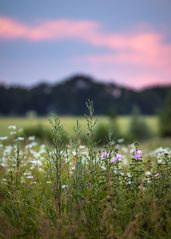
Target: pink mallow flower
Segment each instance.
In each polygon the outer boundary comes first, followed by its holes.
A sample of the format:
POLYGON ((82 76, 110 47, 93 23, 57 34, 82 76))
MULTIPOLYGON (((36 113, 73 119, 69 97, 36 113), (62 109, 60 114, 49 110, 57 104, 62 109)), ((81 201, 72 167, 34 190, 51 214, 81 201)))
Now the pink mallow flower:
POLYGON ((136 148, 132 148, 130 151, 130 154, 132 154, 136 152, 136 148))
POLYGON ((102 159, 105 159, 109 157, 109 153, 105 151, 103 151, 100 156, 102 159))
POLYGON ((157 173, 153 176, 158 177, 162 174, 158 173, 157 173))
POLYGON ((121 161, 123 157, 122 156, 121 154, 117 153, 113 158, 112 156, 111 163, 115 163, 114 164, 119 161, 121 161))
POLYGON ((134 159, 138 160, 142 158, 142 150, 136 149, 135 147, 130 150, 130 154, 132 154, 134 159))
POLYGON ((142 155, 142 151, 141 150, 137 150, 134 155, 134 158, 137 160, 141 159, 142 155))

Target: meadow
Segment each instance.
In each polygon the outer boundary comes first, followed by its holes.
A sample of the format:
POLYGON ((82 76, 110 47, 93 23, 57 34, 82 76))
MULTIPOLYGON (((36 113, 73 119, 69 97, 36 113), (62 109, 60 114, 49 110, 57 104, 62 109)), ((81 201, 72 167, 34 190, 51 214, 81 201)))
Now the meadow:
MULTIPOLYGON (((0 117, 0 137, 7 136, 9 136, 10 133, 8 127, 10 125, 14 125, 19 129, 28 129, 28 131, 35 128, 40 126, 40 131, 42 127, 43 128, 50 130, 51 126, 50 121, 49 122, 50 117, 0 117)), ((143 119, 151 131, 153 137, 142 142, 142 147, 148 150, 154 149, 161 146, 166 147, 171 147, 171 142, 170 138, 160 138, 159 135, 159 126, 158 117, 156 116, 142 116, 143 119)), ((79 121, 80 127, 80 131, 84 133, 87 131, 87 124, 86 119, 84 116, 80 117, 72 116, 57 116, 60 121, 62 128, 64 128, 69 137, 73 135, 74 133, 74 129, 76 125, 76 122, 79 121)), ((128 133, 129 125, 130 127, 131 116, 118 116, 116 119, 117 124, 120 130, 123 135, 128 133)), ((95 116, 96 121, 96 125, 103 123, 107 123, 109 120, 109 118, 105 116, 95 116)))
MULTIPOLYGON (((0 136, 4 136, 9 134, 8 127, 8 126, 12 124, 18 127, 19 128, 23 128, 32 127, 40 125, 47 127, 50 127, 49 117, 0 117, 0 136)), ((59 118, 64 129, 70 134, 72 134, 77 120, 78 120, 80 124, 82 129, 85 130, 86 126, 86 121, 85 117, 74 117, 68 116, 62 117, 64 116, 59 116, 59 118)), ((152 130, 154 134, 158 134, 158 118, 155 116, 143 116, 143 117, 145 121, 152 130)), ((117 119, 118 125, 123 133, 127 132, 128 127, 130 122, 130 116, 119 116, 117 119)), ((97 120, 97 123, 100 122, 104 123, 108 121, 108 118, 104 116, 98 116, 94 118, 98 119, 97 120)))
MULTIPOLYGON (((56 238, 63 239, 157 239, 171 238, 171 205, 170 201, 171 195, 171 147, 161 147, 164 140, 158 139, 147 141, 142 145, 136 142, 129 144, 123 144, 123 140, 114 141, 109 131, 108 142, 104 145, 98 146, 95 137, 95 117, 94 119, 91 104, 87 106, 90 112, 85 119, 72 117, 63 117, 59 120, 55 117, 51 117, 51 125, 47 118, 1 118, 0 123, 1 130, 0 145, 0 238, 5 239, 29 238, 42 239, 56 238), (47 144, 37 140, 34 135, 26 137, 18 134, 21 128, 35 126, 40 123, 45 127, 49 127, 51 135, 51 142, 47 144), (69 134, 73 134, 72 139, 68 145, 63 141, 62 126, 69 134), (85 146, 81 142, 81 128, 87 129, 85 146)), ((118 117, 118 123, 124 133, 127 129, 131 118, 125 117, 118 117)), ((156 135, 158 130, 156 117, 145 117, 146 121, 156 135)), ((105 122, 108 118, 98 117, 98 121, 105 122)), ((167 142, 169 146, 169 138, 167 142)))

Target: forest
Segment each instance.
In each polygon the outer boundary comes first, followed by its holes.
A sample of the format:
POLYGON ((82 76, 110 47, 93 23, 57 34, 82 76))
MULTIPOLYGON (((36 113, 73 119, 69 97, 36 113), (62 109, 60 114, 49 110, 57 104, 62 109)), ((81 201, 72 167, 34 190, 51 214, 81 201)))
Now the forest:
POLYGON ((95 110, 96 115, 128 115, 132 113, 134 106, 138 107, 141 113, 145 115, 155 115, 161 112, 166 97, 171 89, 171 86, 156 86, 143 89, 137 91, 133 89, 113 83, 107 82, 102 82, 89 76, 83 75, 74 75, 56 84, 40 83, 29 88, 20 86, 15 86, 13 85, 9 86, 1 84, 0 87, 0 114, 6 116, 16 115, 17 116, 24 116, 31 112, 38 116, 48 115, 53 112, 59 115, 83 115, 85 102, 89 99, 93 100, 96 111, 95 110))

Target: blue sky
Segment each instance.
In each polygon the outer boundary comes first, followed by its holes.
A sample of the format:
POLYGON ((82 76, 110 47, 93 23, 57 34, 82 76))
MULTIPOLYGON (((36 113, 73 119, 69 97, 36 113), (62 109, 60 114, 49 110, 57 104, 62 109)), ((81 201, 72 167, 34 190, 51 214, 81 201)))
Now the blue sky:
POLYGON ((171 84, 171 13, 171 0, 131 0, 127 1, 103 0, 89 0, 85 1, 81 0, 66 1, 52 0, 47 1, 43 0, 17 0, 13 1, 9 0, 0 0, 0 82, 11 84, 31 85, 41 81, 47 81, 53 83, 61 80, 73 74, 80 73, 84 73, 105 81, 111 81, 137 88, 158 84, 171 84))

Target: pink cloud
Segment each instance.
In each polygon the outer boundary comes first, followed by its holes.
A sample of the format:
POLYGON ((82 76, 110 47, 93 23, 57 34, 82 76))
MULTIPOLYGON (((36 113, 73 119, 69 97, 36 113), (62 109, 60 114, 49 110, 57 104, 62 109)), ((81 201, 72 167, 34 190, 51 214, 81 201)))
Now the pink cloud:
POLYGON ((155 85, 171 84, 171 62, 170 58, 164 57, 160 54, 156 59, 150 60, 148 59, 149 55, 143 56, 139 55, 139 53, 134 53, 131 55, 118 54, 99 56, 88 56, 83 59, 85 65, 89 64, 88 67, 96 76, 106 79, 114 79, 121 84, 127 85, 136 88, 141 88, 149 85, 155 85))
POLYGON ((111 49, 109 53, 99 55, 95 54, 90 54, 81 58, 85 63, 89 65, 93 72, 100 72, 97 74, 102 75, 105 71, 105 75, 112 78, 120 79, 121 83, 136 87, 136 88, 143 87, 148 85, 161 84, 171 84, 171 43, 165 42, 166 36, 161 33, 143 29, 143 31, 138 31, 127 33, 122 33, 118 36, 113 34, 107 36, 107 35, 97 38, 95 42, 98 45, 105 46, 111 49))
POLYGON ((90 34, 97 28, 97 24, 95 22, 87 21, 62 20, 58 20, 46 21, 39 24, 33 25, 29 25, 21 23, 18 21, 8 18, 2 18, 1 16, 0 21, 0 39, 25 39, 34 41, 53 40, 57 39, 56 40, 64 38, 84 38, 85 35, 90 34))
POLYGON ((166 37, 163 33, 155 31, 147 25, 140 25, 128 31, 119 33, 115 32, 106 32, 99 23, 92 21, 58 20, 45 21, 38 24, 30 25, 22 23, 13 19, 0 17, 0 39, 23 39, 31 41, 37 41, 69 39, 79 39, 93 46, 106 49, 109 53, 100 55, 94 54, 89 54, 85 56, 76 57, 77 61, 74 64, 84 64, 96 75, 107 77, 120 79, 122 83, 133 85, 136 87, 141 87, 155 83, 171 83, 171 43, 166 42, 166 37))

